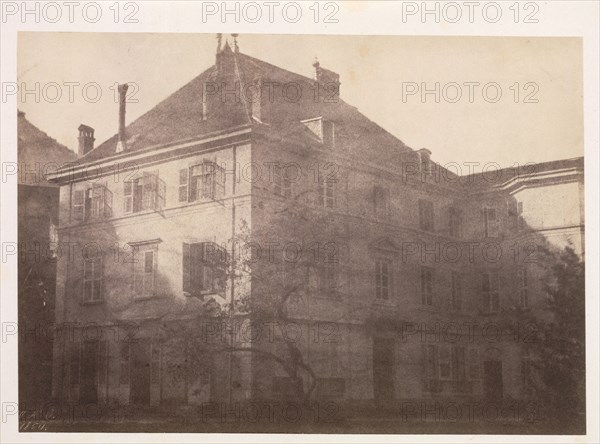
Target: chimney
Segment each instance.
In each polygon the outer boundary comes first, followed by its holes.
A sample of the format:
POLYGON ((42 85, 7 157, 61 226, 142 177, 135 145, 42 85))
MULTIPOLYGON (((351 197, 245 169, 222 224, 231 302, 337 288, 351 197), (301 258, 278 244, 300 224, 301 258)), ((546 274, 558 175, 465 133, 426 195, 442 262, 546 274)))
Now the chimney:
POLYGON ((125 128, 126 101, 126 94, 129 86, 125 83, 125 84, 118 85, 119 101, 119 118, 118 139, 116 152, 121 152, 125 150, 125 143, 126 139, 125 128))
POLYGON ((337 102, 339 98, 341 84, 339 80, 340 78, 339 74, 321 67, 319 62, 316 59, 312 66, 315 68, 315 78, 319 86, 319 97, 322 97, 325 102, 337 102))
POLYGON ((94 147, 94 143, 95 139, 94 136, 94 129, 86 125, 82 124, 78 128, 79 133, 78 142, 78 155, 82 156, 86 154, 91 151, 94 147))

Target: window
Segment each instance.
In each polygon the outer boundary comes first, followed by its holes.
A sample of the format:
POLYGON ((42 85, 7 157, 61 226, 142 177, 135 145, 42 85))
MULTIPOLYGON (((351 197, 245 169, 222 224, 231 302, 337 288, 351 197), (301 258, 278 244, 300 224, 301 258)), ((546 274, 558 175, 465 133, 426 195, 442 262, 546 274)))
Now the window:
POLYGON ((425 358, 425 374, 427 379, 452 380, 464 383, 467 379, 475 380, 480 378, 480 374, 479 353, 477 349, 467 349, 462 346, 451 346, 443 344, 439 345, 435 344, 429 344, 424 348, 425 358))
POLYGON ((527 269, 524 267, 518 270, 517 275, 517 279, 519 290, 519 303, 522 308, 528 308, 528 280, 527 269))
MULTIPOLYGON (((189 191, 188 202, 198 201, 221 200, 225 193, 225 176, 224 169, 218 166, 215 162, 209 161, 205 161, 199 165, 193 166, 189 169, 189 191)), ((180 171, 180 181, 182 174, 180 171)))
POLYGON ((431 379, 438 379, 439 375, 438 370, 438 346, 430 344, 426 346, 426 376, 431 379))
POLYGON ((462 215, 460 210, 456 208, 452 207, 449 210, 449 236, 457 238, 461 238, 462 220, 462 215))
POLYGON ((145 243, 143 244, 137 244, 133 245, 133 255, 134 259, 133 268, 133 282, 134 296, 137 298, 145 298, 155 296, 155 285, 157 265, 158 243, 145 243))
POLYGON ((179 202, 188 202, 188 196, 189 170, 188 168, 180 170, 179 175, 179 179, 178 198, 179 202))
POLYGON ((73 194, 72 209, 72 218, 74 222, 80 222, 106 219, 112 217, 112 194, 105 185, 94 184, 84 190, 75 190, 73 194))
POLYGON ((433 304, 433 269, 423 266, 421 269, 421 300, 423 305, 432 306, 433 304))
POLYGON ((482 299, 483 311, 489 313, 495 313, 499 311, 499 296, 498 273, 494 272, 488 273, 482 273, 482 299))
POLYGON ((103 298, 103 262, 102 257, 100 254, 97 258, 84 260, 83 267, 83 302, 87 303, 100 302, 103 298))
POLYGON ((291 197, 292 193, 292 183, 284 169, 282 169, 280 165, 276 164, 273 171, 274 189, 274 193, 279 196, 287 198, 291 197))
POLYGON ((433 203, 430 201, 419 199, 419 226, 421 230, 428 231, 434 231, 434 212, 433 203))
POLYGON ((142 176, 129 181, 124 181, 124 213, 134 213, 142 211, 151 210, 159 211, 163 209, 165 205, 166 184, 159 178, 157 173, 152 173, 144 172, 142 176))
POLYGON ((480 365, 479 350, 474 348, 469 350, 469 379, 476 380, 480 379, 480 365))
POLYGON ((101 340, 97 341, 98 347, 98 385, 105 385, 106 383, 109 360, 108 359, 108 340, 101 340))
POLYGON ((70 351, 70 386, 76 386, 80 384, 80 361, 81 357, 80 355, 81 351, 80 342, 73 342, 70 351))
POLYGON ((450 347, 442 345, 439 349, 439 378, 445 380, 450 380, 452 377, 452 373, 451 356, 450 347))
POLYGON ((334 295, 336 288, 336 261, 335 254, 331 252, 326 253, 324 258, 323 263, 319 264, 319 274, 318 278, 319 290, 320 294, 326 296, 330 296, 334 295))
POLYGON ((466 381, 466 357, 465 348, 460 346, 452 346, 452 375, 454 380, 459 381, 466 381))
POLYGON ((324 146, 330 148, 334 148, 335 144, 335 124, 332 122, 321 117, 319 117, 301 121, 319 140, 324 146))
POLYGON ((322 178, 319 182, 319 205, 328 208, 335 208, 336 204, 336 195, 335 190, 337 179, 329 174, 327 178, 322 178))
POLYGON ((131 350, 130 343, 125 342, 121 344, 120 350, 120 354, 119 369, 120 370, 119 377, 119 384, 129 384, 130 380, 130 368, 131 350))
POLYGON ((376 217, 386 219, 389 217, 389 192, 385 187, 375 186, 373 192, 374 212, 376 217))
POLYGON ((388 260, 375 260, 375 279, 376 299, 383 300, 388 300, 392 292, 393 275, 392 262, 388 260))
POLYGON ((461 310, 462 306, 462 275, 457 272, 452 272, 451 277, 451 306, 453 310, 461 310))
POLYGON ((212 242, 202 242, 200 243, 183 243, 183 291, 191 296, 198 296, 206 294, 220 294, 224 296, 226 285, 226 272, 227 254, 224 248, 212 242))
POLYGON ((484 228, 484 237, 497 237, 498 233, 497 227, 498 229, 497 223, 496 212, 495 208, 483 208, 484 228))

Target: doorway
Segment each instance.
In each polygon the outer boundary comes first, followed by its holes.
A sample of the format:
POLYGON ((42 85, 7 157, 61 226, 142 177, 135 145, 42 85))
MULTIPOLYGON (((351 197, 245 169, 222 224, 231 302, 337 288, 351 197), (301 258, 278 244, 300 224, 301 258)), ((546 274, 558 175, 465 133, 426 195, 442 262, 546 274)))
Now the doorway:
POLYGON ((150 405, 151 365, 151 349, 149 341, 140 340, 140 341, 132 344, 131 347, 132 358, 130 396, 130 403, 135 404, 150 405))
POLYGON ((98 399, 97 385, 98 375, 98 341, 88 341, 83 343, 83 347, 81 365, 81 376, 80 397, 80 401, 87 404, 96 403, 98 399))

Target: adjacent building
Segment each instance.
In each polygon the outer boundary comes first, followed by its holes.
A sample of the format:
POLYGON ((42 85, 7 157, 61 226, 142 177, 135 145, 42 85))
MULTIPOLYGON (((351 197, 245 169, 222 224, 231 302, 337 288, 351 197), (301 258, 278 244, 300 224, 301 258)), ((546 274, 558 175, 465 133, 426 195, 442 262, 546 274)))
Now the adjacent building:
POLYGON ((62 145, 32 124, 26 117, 24 112, 18 111, 18 166, 17 171, 18 193, 18 246, 19 258, 18 281, 19 361, 20 374, 19 383, 19 405, 39 408, 40 404, 51 398, 52 363, 51 338, 46 334, 54 324, 54 314, 56 279, 56 262, 57 232, 59 213, 59 186, 46 181, 46 175, 76 159, 75 153, 62 145))

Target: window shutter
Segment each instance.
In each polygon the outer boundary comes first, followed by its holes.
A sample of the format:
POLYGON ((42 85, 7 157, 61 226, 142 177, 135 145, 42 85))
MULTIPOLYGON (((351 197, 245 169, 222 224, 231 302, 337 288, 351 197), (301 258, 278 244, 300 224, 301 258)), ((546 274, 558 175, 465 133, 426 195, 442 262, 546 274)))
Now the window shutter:
POLYGON ((79 385, 80 381, 80 358, 81 348, 79 342, 74 342, 71 347, 70 374, 70 385, 73 386, 79 385))
POLYGON ((191 271, 192 273, 191 251, 190 244, 186 243, 183 243, 182 248, 182 254, 183 258, 182 260, 183 282, 183 291, 192 294, 192 280, 191 271))
POLYGON ((85 190, 75 190, 73 194, 72 215, 73 222, 82 222, 84 219, 84 204, 85 190))
POLYGON ((204 289, 203 284, 204 267, 203 258, 204 243, 196 243, 190 245, 190 258, 191 266, 190 273, 191 289, 190 294, 198 294, 204 289))
POLYGON ((91 212, 92 219, 98 219, 102 217, 103 213, 103 200, 104 196, 103 187, 95 183, 92 187, 91 212))
POLYGON ((105 340, 99 340, 98 343, 98 384, 102 386, 106 384, 107 373, 108 359, 108 342, 105 340))
POLYGON ((129 384, 130 380, 130 343, 126 342, 121 344, 120 355, 120 370, 119 383, 123 385, 129 384))
POLYGON ((479 354, 479 350, 475 348, 469 349, 469 379, 474 380, 480 379, 480 369, 479 354))
POLYGON ((189 173, 189 169, 183 169, 179 171, 179 202, 188 202, 188 195, 189 173))
POLYGON ((224 197, 225 193, 225 176, 224 169, 214 164, 215 168, 214 181, 215 179, 215 199, 220 199, 224 197))
POLYGON ((105 186, 103 188, 104 194, 103 198, 104 204, 104 218, 108 218, 112 217, 113 193, 105 186))
POLYGON ((164 181, 162 180, 157 176, 156 175, 157 185, 157 208, 158 210, 162 210, 165 206, 166 202, 166 185, 164 181))
POLYGON ((125 181, 124 184, 124 205, 123 209, 124 213, 131 213, 132 211, 133 195, 132 191, 133 187, 133 183, 130 181, 125 181))

